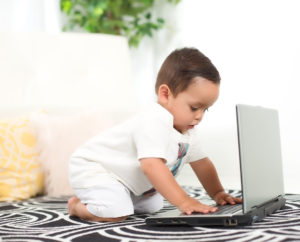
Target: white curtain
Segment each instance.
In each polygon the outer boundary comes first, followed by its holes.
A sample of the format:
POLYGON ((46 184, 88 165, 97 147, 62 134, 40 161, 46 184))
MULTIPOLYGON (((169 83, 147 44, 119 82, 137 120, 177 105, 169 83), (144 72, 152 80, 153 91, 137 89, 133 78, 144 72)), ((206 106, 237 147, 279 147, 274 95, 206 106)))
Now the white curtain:
POLYGON ((61 31, 61 17, 59 5, 60 0, 0 0, 0 32, 43 32, 56 33, 61 31))

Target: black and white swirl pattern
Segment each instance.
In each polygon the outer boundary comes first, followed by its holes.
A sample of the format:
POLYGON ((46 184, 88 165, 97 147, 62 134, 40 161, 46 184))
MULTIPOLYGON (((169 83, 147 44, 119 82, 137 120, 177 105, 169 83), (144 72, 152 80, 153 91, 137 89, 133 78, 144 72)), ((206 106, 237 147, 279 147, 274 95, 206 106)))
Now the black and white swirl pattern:
MULTIPOLYGON (((83 221, 77 218, 69 216, 67 212, 67 198, 54 198, 42 197, 15 203, 0 203, 0 241, 4 242, 29 241, 82 241, 86 242, 95 241, 196 241, 300 241, 300 195, 287 195, 287 203, 285 208, 259 222, 249 226, 231 228, 215 227, 163 226, 165 227, 152 227, 145 224, 144 220, 148 215, 146 214, 130 216, 126 221, 119 223, 99 223, 83 221)), ((186 191, 192 196, 203 201, 211 202, 202 188, 185 187, 186 191)), ((239 191, 228 190, 227 192, 236 196, 240 195, 239 191)), ((166 202, 162 212, 173 208, 166 202)))

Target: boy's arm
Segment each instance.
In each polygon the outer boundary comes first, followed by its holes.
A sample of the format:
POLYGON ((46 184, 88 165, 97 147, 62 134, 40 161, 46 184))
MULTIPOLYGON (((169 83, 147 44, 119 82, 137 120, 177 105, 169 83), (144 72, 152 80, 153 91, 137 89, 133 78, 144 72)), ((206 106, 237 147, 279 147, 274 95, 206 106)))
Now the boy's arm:
POLYGON ((222 186, 220 181, 215 167, 209 158, 204 158, 198 161, 192 162, 190 164, 193 170, 197 176, 199 180, 211 198, 215 200, 218 204, 223 205, 230 203, 230 204, 241 203, 241 199, 233 197, 230 195, 224 192, 224 188, 222 186))
POLYGON ((205 213, 212 212, 216 211, 216 208, 202 204, 197 200, 188 196, 176 181, 174 177, 162 159, 158 158, 143 158, 145 159, 140 159, 141 165, 142 170, 156 190, 172 204, 177 207, 183 212, 189 214, 193 212, 200 212, 205 213))

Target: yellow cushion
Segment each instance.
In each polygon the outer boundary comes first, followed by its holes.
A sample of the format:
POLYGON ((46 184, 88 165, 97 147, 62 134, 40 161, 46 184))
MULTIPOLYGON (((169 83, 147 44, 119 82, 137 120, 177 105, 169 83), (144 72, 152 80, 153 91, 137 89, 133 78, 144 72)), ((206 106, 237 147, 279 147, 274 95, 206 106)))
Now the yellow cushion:
POLYGON ((0 120, 0 201, 9 201, 27 199, 36 195, 42 192, 43 184, 43 177, 40 163, 38 161, 38 156, 36 140, 33 127, 31 126, 30 117, 24 116, 15 118, 0 120))

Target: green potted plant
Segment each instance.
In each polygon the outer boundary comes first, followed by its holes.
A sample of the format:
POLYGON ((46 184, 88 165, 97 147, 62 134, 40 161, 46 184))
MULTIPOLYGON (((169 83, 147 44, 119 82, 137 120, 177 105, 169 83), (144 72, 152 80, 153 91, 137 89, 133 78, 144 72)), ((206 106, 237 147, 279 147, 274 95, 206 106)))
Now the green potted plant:
MULTIPOLYGON (((61 0, 60 4, 62 12, 67 15, 67 22, 62 29, 65 31, 74 30, 75 26, 92 33, 102 33, 120 35, 127 37, 129 46, 137 47, 144 36, 148 36, 153 37, 153 32, 162 28, 165 22, 162 17, 154 18, 151 12, 153 6, 156 0, 61 0)), ((176 4, 181 0, 169 0, 165 3, 172 4, 176 4)))

